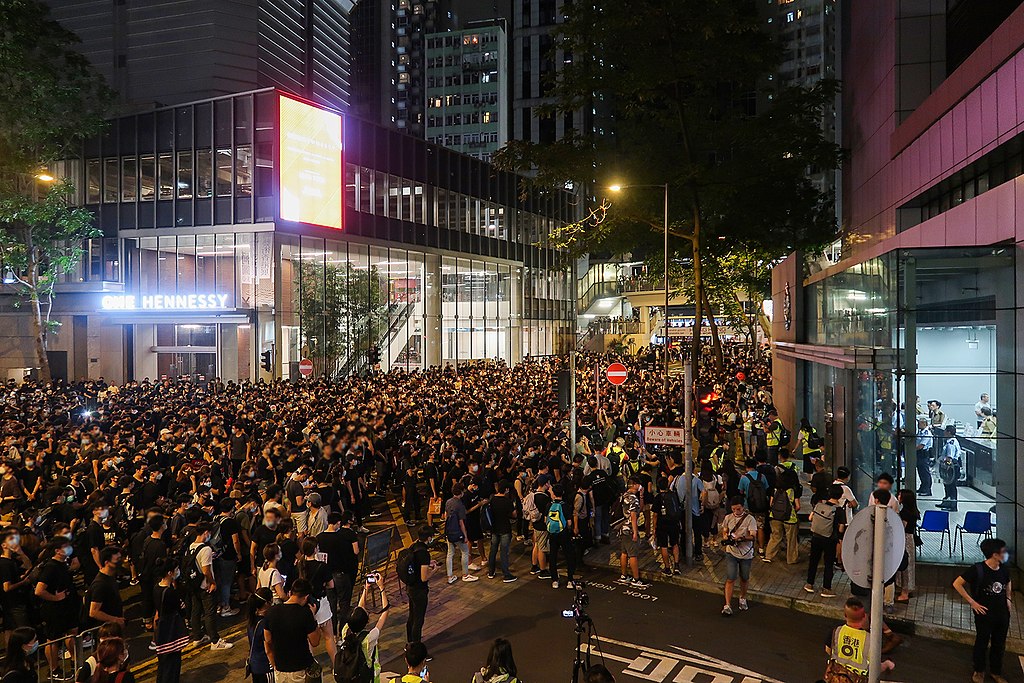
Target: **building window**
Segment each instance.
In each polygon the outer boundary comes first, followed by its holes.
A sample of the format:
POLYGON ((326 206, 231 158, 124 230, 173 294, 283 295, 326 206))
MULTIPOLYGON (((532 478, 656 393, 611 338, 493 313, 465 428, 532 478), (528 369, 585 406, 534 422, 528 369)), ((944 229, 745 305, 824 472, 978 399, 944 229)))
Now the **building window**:
POLYGON ((113 203, 118 201, 119 193, 119 186, 118 182, 119 170, 119 159, 115 158, 109 158, 104 160, 103 202, 107 203, 113 203))
POLYGON ((136 201, 137 195, 137 160, 133 157, 122 158, 121 201, 130 202, 136 201))
POLYGON ((159 191, 158 198, 161 200, 169 200, 174 198, 175 176, 173 155, 170 153, 160 153, 158 160, 158 175, 159 191))
POLYGON ((252 147, 247 145, 237 147, 235 155, 235 191, 237 195, 247 197, 252 195, 252 147))
POLYGON ((86 175, 87 179, 86 200, 87 203, 98 203, 101 198, 101 183, 102 185, 101 162, 99 159, 89 159, 86 163, 86 175))
POLYGON ((191 199, 193 196, 192 186, 193 156, 191 151, 183 151, 178 153, 177 168, 177 197, 180 199, 191 199))
POLYGON ((142 201, 152 201, 155 195, 156 181, 156 165, 155 156, 151 155, 142 155, 140 158, 140 184, 139 199, 142 201))
POLYGON ((212 196, 213 169, 212 168, 212 151, 209 149, 198 149, 196 155, 195 196, 201 198, 207 198, 212 196))
POLYGON ((233 165, 232 150, 229 148, 225 149, 218 149, 216 156, 216 170, 215 185, 216 195, 220 197, 231 196, 232 190, 232 179, 233 165))

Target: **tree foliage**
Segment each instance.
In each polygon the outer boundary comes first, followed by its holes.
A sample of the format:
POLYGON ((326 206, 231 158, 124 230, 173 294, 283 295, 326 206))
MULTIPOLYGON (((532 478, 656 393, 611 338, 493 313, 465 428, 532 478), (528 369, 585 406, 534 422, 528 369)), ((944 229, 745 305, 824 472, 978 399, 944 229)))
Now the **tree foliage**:
MULTIPOLYGON (((764 29, 752 0, 591 0, 573 5, 573 12, 562 26, 555 45, 565 57, 549 85, 555 103, 539 111, 541 116, 560 116, 570 112, 591 111, 600 118, 591 129, 567 143, 511 145, 496 156, 497 163, 519 171, 537 166, 536 183, 592 183, 598 189, 614 183, 634 185, 669 185, 669 217, 673 259, 689 262, 693 293, 699 309, 708 305, 703 272, 721 270, 724 256, 755 252, 770 261, 796 249, 815 251, 834 240, 837 233, 832 192, 816 188, 809 171, 835 169, 841 160, 841 150, 824 136, 822 123, 839 89, 836 81, 824 80, 809 88, 767 89, 768 76, 781 59, 781 49, 764 29)), ((658 189, 634 187, 610 197, 611 206, 562 231, 562 243, 577 252, 631 253, 634 258, 649 258, 652 268, 662 256, 663 199, 658 189)), ((608 191, 597 189, 593 201, 596 205, 608 191)))
POLYGON ((64 274, 73 271, 83 256, 83 241, 101 234, 93 227, 91 213, 68 206, 75 189, 66 179, 50 187, 36 179, 37 174, 55 161, 75 157, 83 138, 100 133, 113 98, 112 92, 83 56, 73 49, 79 39, 52 19, 46 6, 36 0, 0 0, 0 257, 5 277, 30 308, 34 350, 42 381, 51 379, 46 350, 47 338, 58 326, 49 316, 57 283, 64 274))

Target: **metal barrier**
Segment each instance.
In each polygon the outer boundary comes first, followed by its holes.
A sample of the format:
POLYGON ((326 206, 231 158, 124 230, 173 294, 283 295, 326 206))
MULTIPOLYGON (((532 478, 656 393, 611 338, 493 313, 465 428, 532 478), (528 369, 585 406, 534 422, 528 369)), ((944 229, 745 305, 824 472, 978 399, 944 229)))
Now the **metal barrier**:
POLYGON ((78 671, 94 652, 98 641, 99 626, 85 630, 75 636, 67 636, 40 643, 34 665, 37 681, 42 682, 73 681, 78 671))

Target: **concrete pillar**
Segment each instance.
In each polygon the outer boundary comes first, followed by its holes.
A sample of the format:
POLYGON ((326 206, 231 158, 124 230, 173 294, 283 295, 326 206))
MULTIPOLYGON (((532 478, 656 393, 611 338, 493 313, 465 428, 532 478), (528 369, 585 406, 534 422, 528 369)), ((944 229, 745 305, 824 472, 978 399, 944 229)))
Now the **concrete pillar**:
POLYGON ((156 324, 136 324, 134 331, 134 375, 137 381, 141 381, 147 377, 154 381, 159 380, 157 360, 157 354, 150 349, 156 345, 156 324))
POLYGON ((424 303, 424 320, 423 341, 424 367, 433 367, 441 364, 442 307, 441 302, 442 291, 441 272, 441 257, 433 254, 425 254, 424 265, 424 279, 425 285, 423 289, 424 303))
MULTIPOLYGON (((511 365, 521 362, 523 358, 523 329, 522 306, 523 302, 522 279, 522 268, 513 266, 510 270, 510 281, 508 287, 510 304, 509 353, 509 361, 511 365)), ((575 287, 576 283, 574 282, 569 285, 575 287)))
POLYGON ((238 356, 239 352, 238 335, 238 324, 219 324, 218 372, 223 382, 238 381, 238 356))

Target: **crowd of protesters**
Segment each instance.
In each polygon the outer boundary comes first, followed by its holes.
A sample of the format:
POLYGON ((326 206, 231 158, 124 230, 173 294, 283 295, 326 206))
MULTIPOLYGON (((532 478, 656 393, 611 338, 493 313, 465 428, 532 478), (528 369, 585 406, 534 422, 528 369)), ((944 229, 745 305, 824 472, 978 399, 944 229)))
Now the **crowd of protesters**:
MULTIPOLYGON (((390 497, 399 497, 407 522, 426 521, 417 531, 422 547, 410 555, 408 643, 419 643, 426 606, 426 581, 437 568, 425 547, 435 536, 447 542, 447 581, 478 581, 478 571, 514 582, 508 554, 512 539, 531 541, 534 575, 572 589, 589 547, 616 542, 624 581, 641 586, 637 559, 647 543, 660 548, 666 573, 678 572, 683 468, 678 452, 644 444, 644 426, 683 424, 683 375, 665 381, 654 351, 630 358, 630 380, 618 391, 597 393, 592 378, 580 373, 577 443, 569 443, 568 410, 559 404, 557 375, 565 359, 531 359, 514 366, 483 362, 411 373, 396 371, 334 381, 247 383, 132 382, 113 387, 101 382, 6 385, 0 405, 0 516, 4 529, 0 572, 4 627, 10 643, 44 643, 42 655, 54 673, 77 633, 98 627, 100 645, 87 679, 105 681, 124 671, 125 599, 138 585, 138 608, 129 614, 151 632, 161 683, 177 681, 182 650, 191 642, 227 650, 219 622, 245 609, 249 615, 250 663, 298 673, 305 663, 274 656, 274 632, 300 633, 338 662, 347 640, 365 631, 367 611, 351 607, 357 582, 362 534, 390 497), (309 607, 310 625, 279 607, 298 603, 309 607)), ((702 374, 716 380, 722 439, 702 446, 694 491, 696 554, 725 516, 715 511, 741 492, 736 456, 777 458, 780 441, 771 442, 771 389, 767 351, 727 345, 725 371, 715 373, 707 356, 702 374)))

